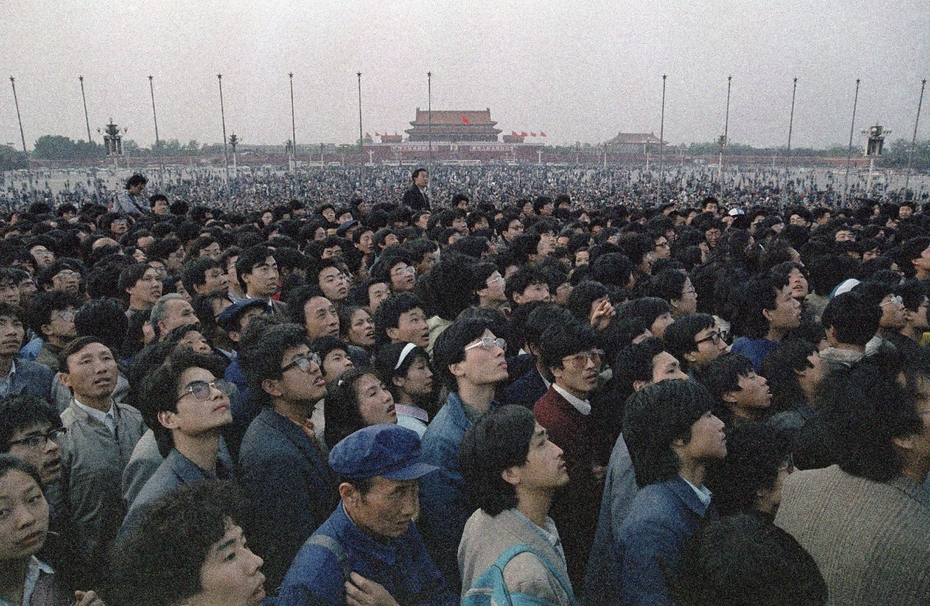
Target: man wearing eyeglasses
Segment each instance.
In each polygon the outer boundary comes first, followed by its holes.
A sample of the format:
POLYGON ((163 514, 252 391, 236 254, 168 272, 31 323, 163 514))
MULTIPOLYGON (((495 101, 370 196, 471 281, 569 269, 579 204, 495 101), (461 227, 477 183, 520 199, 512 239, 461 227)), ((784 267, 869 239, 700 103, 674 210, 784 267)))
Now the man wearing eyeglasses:
POLYGON ((581 591, 590 548, 595 534, 603 485, 604 469, 595 459, 594 442, 595 431, 591 423, 591 406, 588 397, 597 388, 603 353, 596 346, 598 339, 595 330, 586 324, 557 325, 547 330, 540 341, 540 359, 555 379, 547 391, 536 403, 532 411, 539 424, 548 431, 551 441, 562 449, 568 470, 569 482, 565 489, 555 496, 550 514, 560 531, 572 587, 577 591, 581 591))
POLYGON ((479 319, 457 320, 437 337, 433 349, 434 367, 450 392, 445 403, 428 426, 422 440, 424 462, 441 468, 421 480, 421 515, 418 526, 431 557, 442 572, 451 589, 458 592, 460 584, 457 552, 466 521, 473 510, 469 506, 458 461, 459 447, 465 432, 493 407, 499 406, 494 399, 496 387, 508 379, 508 366, 505 358, 506 342, 494 334, 489 323, 479 319))
POLYGON ((74 321, 75 312, 79 304, 75 296, 70 293, 61 291, 38 292, 29 309, 29 324, 34 333, 42 337, 42 344, 41 349, 35 361, 45 366, 55 373, 59 371, 58 355, 63 348, 72 340, 77 337, 74 321))
POLYGON ((75 558, 70 545, 69 517, 62 507, 60 481, 62 474, 61 442, 65 433, 59 415, 48 403, 31 395, 21 394, 7 399, 0 408, 0 454, 9 454, 32 466, 38 471, 46 496, 51 506, 49 525, 49 537, 38 557, 53 567, 58 581, 64 580, 67 586, 74 581, 75 558), (59 542, 58 537, 65 538, 59 542))
POLYGON ((160 368, 146 378, 142 386, 143 416, 153 431, 161 455, 165 458, 132 502, 119 533, 125 534, 138 525, 154 500, 182 485, 209 479, 232 479, 232 462, 218 456, 221 431, 232 422, 229 394, 233 391, 232 384, 222 379, 222 368, 216 359, 195 353, 185 347, 176 350, 160 368))
POLYGON ((319 358, 309 349, 306 331, 296 324, 274 324, 270 320, 258 319, 250 323, 243 336, 239 359, 253 397, 263 406, 244 435, 239 453, 240 483, 248 498, 249 507, 243 526, 255 550, 265 561, 266 587, 278 588, 290 564, 303 542, 328 517, 339 501, 335 480, 315 438, 317 430, 310 420, 314 406, 326 395, 326 384, 321 372, 319 358))

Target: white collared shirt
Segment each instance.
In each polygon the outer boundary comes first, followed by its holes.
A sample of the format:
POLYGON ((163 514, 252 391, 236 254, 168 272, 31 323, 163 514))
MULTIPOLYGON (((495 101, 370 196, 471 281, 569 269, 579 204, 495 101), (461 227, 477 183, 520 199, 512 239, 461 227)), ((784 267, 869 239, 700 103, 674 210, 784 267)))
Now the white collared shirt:
POLYGON ((588 416, 591 411, 591 405, 588 400, 582 400, 571 394, 556 384, 552 383, 552 388, 564 398, 577 410, 583 415, 588 416))
POLYGON ((680 476, 695 492, 700 500, 705 506, 709 506, 711 502, 712 496, 712 492, 703 485, 703 484, 699 487, 696 486, 684 477, 680 476))
POLYGON ((75 403, 79 409, 85 412, 89 416, 99 422, 104 424, 114 435, 116 426, 114 406, 112 402, 109 410, 105 413, 101 411, 85 405, 81 403, 75 398, 75 403))

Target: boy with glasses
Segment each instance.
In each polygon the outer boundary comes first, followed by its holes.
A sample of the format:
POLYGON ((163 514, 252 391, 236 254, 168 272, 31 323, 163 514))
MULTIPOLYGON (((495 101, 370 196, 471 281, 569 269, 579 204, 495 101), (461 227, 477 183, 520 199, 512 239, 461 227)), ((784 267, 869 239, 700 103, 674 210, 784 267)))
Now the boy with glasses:
POLYGON ((326 395, 326 384, 321 372, 319 357, 309 349, 305 329, 293 324, 274 324, 266 320, 252 321, 243 336, 244 347, 238 355, 252 395, 263 407, 246 432, 239 452, 240 482, 251 505, 243 524, 258 554, 265 558, 269 588, 278 588, 289 565, 304 541, 330 514, 338 501, 335 481, 315 438, 317 430, 310 420, 314 406, 326 395))
POLYGON ((597 334, 591 326, 579 324, 554 326, 546 331, 540 341, 541 361, 555 378, 547 392, 536 402, 533 412, 539 424, 547 430, 552 441, 564 451, 564 458, 568 469, 569 483, 553 500, 551 515, 562 535, 569 576, 573 587, 578 591, 582 588, 590 547, 595 536, 605 468, 596 461, 594 445, 595 430, 591 422, 591 406, 588 397, 597 388, 603 352, 596 348, 597 334))
POLYGON ((44 365, 54 373, 59 372, 58 355, 65 346, 77 336, 74 320, 76 310, 79 306, 77 299, 70 293, 62 291, 49 291, 38 293, 29 309, 29 321, 30 327, 35 334, 42 336, 42 346, 36 359, 36 363, 44 365))
POLYGON ((185 346, 175 350, 162 366, 146 378, 142 386, 143 415, 148 426, 152 428, 161 454, 165 458, 131 504, 120 530, 121 534, 130 531, 139 523, 154 500, 182 485, 209 479, 231 479, 232 471, 218 455, 222 430, 232 422, 229 394, 233 391, 233 385, 222 378, 222 367, 215 358, 194 353, 185 346))
POLYGON ((692 375, 695 370, 704 366, 717 358, 726 351, 727 345, 711 314, 687 314, 677 319, 675 323, 667 328, 663 339, 668 350, 680 363, 682 370, 692 375))
POLYGON ((440 468, 437 472, 423 478, 421 482, 421 517, 418 525, 431 557, 442 572, 451 589, 458 591, 460 583, 457 559, 457 551, 464 527, 471 510, 468 504, 458 460, 459 448, 465 432, 498 403, 494 401, 496 388, 508 378, 508 369, 505 357, 505 341, 494 334, 488 322, 478 319, 458 320, 439 335, 434 346, 434 368, 450 392, 446 401, 426 430, 423 439, 423 461, 440 468))

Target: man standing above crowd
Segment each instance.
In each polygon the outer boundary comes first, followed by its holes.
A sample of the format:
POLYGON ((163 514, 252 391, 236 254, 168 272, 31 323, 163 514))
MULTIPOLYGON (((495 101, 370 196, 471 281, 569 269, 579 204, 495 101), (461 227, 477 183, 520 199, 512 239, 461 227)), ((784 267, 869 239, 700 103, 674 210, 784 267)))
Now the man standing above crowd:
POLYGON ((134 216, 139 216, 149 213, 148 202, 142 194, 142 192, 148 182, 147 178, 137 172, 127 179, 125 186, 125 190, 117 194, 114 199, 112 211, 134 216))
POLYGON ((421 167, 414 170, 412 174, 412 185, 405 193, 403 199, 403 204, 413 210, 430 210, 430 201, 427 193, 428 177, 427 169, 421 167))

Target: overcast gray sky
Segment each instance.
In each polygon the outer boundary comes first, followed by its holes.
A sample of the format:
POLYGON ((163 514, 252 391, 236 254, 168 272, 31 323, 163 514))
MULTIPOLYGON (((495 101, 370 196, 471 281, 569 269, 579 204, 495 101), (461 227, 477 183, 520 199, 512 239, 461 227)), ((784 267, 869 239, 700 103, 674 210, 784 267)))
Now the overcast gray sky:
MULTIPOLYGON (((357 71, 362 71, 363 126, 366 132, 403 132, 419 107, 427 107, 427 71, 432 71, 432 109, 489 109, 502 131, 546 131, 545 143, 601 142, 621 132, 660 132, 661 75, 667 74, 665 135, 670 143, 710 142, 723 132, 728 74, 733 76, 729 128, 730 142, 762 146, 786 144, 793 77, 799 77, 792 147, 847 144, 856 78, 862 78, 855 132, 877 121, 893 131, 889 138, 911 138, 922 79, 930 77, 930 3, 926 0, 712 0, 559 0, 379 1, 353 0, 158 0, 0 0, 0 85, 0 142, 21 146, 9 76, 14 76, 28 147, 43 133, 86 139, 78 76, 83 75, 93 136, 110 116, 144 147, 155 140, 147 75, 153 75, 160 139, 222 141, 217 74, 222 73, 227 129, 247 144, 281 144, 291 136, 288 72, 294 72, 297 143, 354 142, 358 131, 357 71)), ((918 138, 930 138, 930 99, 925 99, 918 138)))

